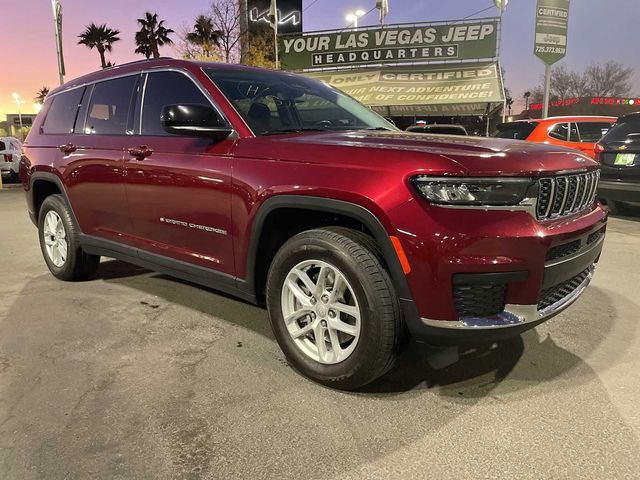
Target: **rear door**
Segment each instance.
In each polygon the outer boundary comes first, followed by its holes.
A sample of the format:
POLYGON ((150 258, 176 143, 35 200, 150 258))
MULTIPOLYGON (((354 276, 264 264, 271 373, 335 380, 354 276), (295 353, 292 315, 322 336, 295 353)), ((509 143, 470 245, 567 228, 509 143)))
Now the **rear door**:
POLYGON ((172 135, 164 131, 160 121, 161 111, 165 105, 192 104, 212 106, 213 102, 203 88, 184 72, 172 70, 150 72, 145 75, 135 115, 136 135, 128 138, 125 166, 128 203, 133 222, 134 234, 141 249, 141 258, 147 252, 158 254, 234 275, 230 194, 232 160, 230 154, 234 141, 230 139, 216 142, 206 138, 172 135))
POLYGON ((125 195, 124 178, 124 150, 130 117, 136 87, 140 75, 137 74, 99 82, 87 88, 77 118, 73 134, 69 138, 64 152, 69 196, 84 233, 104 239, 131 244, 131 223, 125 195))

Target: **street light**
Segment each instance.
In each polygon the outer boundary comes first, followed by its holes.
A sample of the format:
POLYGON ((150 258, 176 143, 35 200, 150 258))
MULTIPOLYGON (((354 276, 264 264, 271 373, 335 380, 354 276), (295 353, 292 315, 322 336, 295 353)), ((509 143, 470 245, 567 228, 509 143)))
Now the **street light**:
POLYGON ((356 30, 357 32, 358 26, 358 19, 366 14, 365 10, 359 9, 354 12, 351 12, 347 14, 345 18, 349 22, 354 26, 354 30, 356 30))
POLYGON ((20 135, 20 140, 23 140, 23 125, 21 111, 21 105, 25 103, 25 101, 21 99, 21 98, 18 93, 13 92, 12 95, 13 99, 17 106, 18 110, 19 121, 20 135))

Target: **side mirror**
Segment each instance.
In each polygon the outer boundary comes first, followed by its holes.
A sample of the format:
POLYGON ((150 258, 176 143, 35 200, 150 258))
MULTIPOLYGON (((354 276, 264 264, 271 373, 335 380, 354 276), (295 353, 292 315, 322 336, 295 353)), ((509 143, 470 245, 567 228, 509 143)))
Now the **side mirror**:
POLYGON ((227 138, 233 131, 230 126, 222 123, 217 112, 212 107, 198 104, 183 104, 179 105, 167 105, 163 107, 161 117, 161 123, 165 131, 172 134, 185 136, 204 137, 216 140, 222 140, 227 138))

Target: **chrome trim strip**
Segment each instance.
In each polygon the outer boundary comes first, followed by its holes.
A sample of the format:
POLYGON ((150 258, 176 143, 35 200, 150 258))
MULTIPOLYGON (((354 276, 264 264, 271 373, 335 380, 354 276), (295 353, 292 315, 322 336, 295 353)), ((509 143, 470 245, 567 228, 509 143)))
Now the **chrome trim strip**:
POLYGON ((541 310, 537 310, 537 305, 523 305, 507 304, 503 312, 493 316, 487 317, 466 317, 456 321, 434 320, 426 318, 421 318, 422 322, 428 326, 437 328, 457 330, 493 330, 514 327, 524 325, 535 322, 546 320, 559 313, 568 307, 579 298, 591 281, 595 270, 595 264, 590 267, 586 279, 574 290, 569 294, 557 302, 541 310))

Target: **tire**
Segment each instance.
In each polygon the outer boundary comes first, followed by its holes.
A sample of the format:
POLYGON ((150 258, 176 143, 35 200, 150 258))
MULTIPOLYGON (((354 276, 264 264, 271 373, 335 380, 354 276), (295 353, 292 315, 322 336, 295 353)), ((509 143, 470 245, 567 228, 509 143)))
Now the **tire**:
POLYGON ((100 260, 100 256, 86 254, 81 248, 79 240, 79 229, 75 223, 63 195, 57 194, 46 197, 40 209, 38 220, 38 230, 41 250, 46 263, 51 273, 60 280, 69 281, 85 280, 93 276, 97 270, 100 260), (59 224, 50 222, 52 220, 59 220, 59 224), (65 250, 63 245, 66 245, 66 254, 62 254, 65 250))
POLYGON ((351 390, 364 386, 381 376, 393 366, 399 352, 404 329, 398 299, 389 276, 381 262, 373 239, 361 233, 339 227, 329 227, 303 232, 289 239, 275 255, 268 273, 266 300, 273 332, 290 365, 305 376, 319 383, 333 388, 351 390), (304 283, 297 271, 303 271, 312 284, 304 283), (321 271, 328 272, 325 281, 320 281, 321 271), (284 318, 297 318, 287 323, 284 318), (290 288, 292 279, 297 288, 290 288), (321 334, 324 340, 316 342, 321 334))

